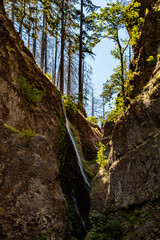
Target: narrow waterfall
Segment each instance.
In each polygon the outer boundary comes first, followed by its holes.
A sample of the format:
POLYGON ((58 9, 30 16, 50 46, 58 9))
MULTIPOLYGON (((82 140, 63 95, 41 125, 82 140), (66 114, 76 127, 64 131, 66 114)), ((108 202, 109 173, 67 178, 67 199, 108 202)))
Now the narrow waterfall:
POLYGON ((74 205, 78 215, 79 216, 82 223, 82 225, 84 228, 86 235, 88 232, 85 222, 82 217, 79 211, 79 210, 77 202, 74 188, 73 187, 71 194, 72 199, 74 203, 74 205))
POLYGON ((83 166, 82 162, 77 146, 72 133, 71 130, 69 121, 66 115, 66 113, 63 100, 62 98, 63 111, 65 116, 66 122, 66 127, 71 140, 76 154, 77 160, 77 162, 78 164, 82 175, 85 183, 88 189, 89 191, 90 189, 90 185, 85 175, 83 166))

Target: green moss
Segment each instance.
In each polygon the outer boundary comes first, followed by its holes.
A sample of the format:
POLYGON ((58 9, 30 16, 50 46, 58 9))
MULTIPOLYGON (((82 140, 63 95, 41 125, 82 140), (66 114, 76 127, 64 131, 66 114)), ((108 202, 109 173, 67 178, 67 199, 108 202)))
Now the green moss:
POLYGON ((27 138, 32 137, 36 135, 36 132, 34 130, 28 129, 29 130, 22 129, 21 131, 12 126, 5 123, 4 122, 4 127, 5 127, 13 131, 14 132, 19 134, 23 137, 29 137, 27 138))
POLYGON ((121 224, 120 220, 121 219, 116 216, 112 216, 112 214, 109 218, 107 217, 103 214, 101 214, 93 212, 90 217, 91 229, 88 239, 89 240, 110 240, 117 240, 121 238, 122 232, 121 224))
POLYGON ((68 95, 64 97, 64 103, 65 107, 67 110, 68 111, 73 115, 76 115, 78 111, 78 106, 75 102, 75 96, 70 96, 68 95))
POLYGON ((46 92, 44 91, 42 91, 38 89, 34 86, 34 84, 29 83, 24 77, 20 79, 16 79, 16 80, 23 95, 26 103, 30 102, 35 103, 39 102, 40 100, 41 102, 42 97, 46 95, 46 92))

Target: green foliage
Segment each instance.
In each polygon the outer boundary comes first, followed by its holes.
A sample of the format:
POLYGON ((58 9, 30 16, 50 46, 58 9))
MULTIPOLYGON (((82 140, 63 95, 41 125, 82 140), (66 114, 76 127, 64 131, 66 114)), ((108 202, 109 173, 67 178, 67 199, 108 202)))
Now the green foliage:
POLYGON ((52 78, 50 73, 46 72, 48 73, 45 74, 47 78, 51 81, 52 78))
POLYGON ((135 45, 138 39, 139 39, 140 33, 140 29, 142 24, 144 20, 144 19, 139 16, 139 12, 141 4, 140 3, 136 1, 133 1, 124 8, 123 18, 126 26, 130 33, 130 41, 131 45, 135 45))
POLYGON ((99 150, 97 154, 97 163, 101 166, 99 167, 103 168, 107 162, 107 157, 104 155, 106 150, 105 145, 100 142, 99 145, 99 150))
POLYGON ((64 97, 64 105, 67 110, 74 115, 77 114, 78 110, 78 106, 75 102, 76 97, 74 96, 73 96, 68 95, 64 97))
POLYGON ((104 113, 104 116, 99 116, 100 123, 101 125, 105 123, 106 122, 106 118, 104 113))
POLYGON ((94 117, 96 116, 90 116, 92 117, 88 117, 87 120, 93 123, 96 123, 97 125, 98 121, 98 118, 94 117))
POLYGON ((160 57, 159 53, 156 57, 152 56, 149 56, 147 60, 146 60, 148 64, 148 67, 154 67, 159 59, 160 57))
POLYGON ((21 90, 24 97, 27 103, 29 102, 36 103, 40 101, 41 101, 42 97, 46 95, 45 91, 42 91, 38 89, 32 84, 28 82, 25 78, 21 78, 23 79, 17 79, 16 81, 18 82, 20 90, 21 90))
MULTIPOLYGON (((107 80, 103 85, 103 91, 101 95, 105 100, 105 102, 109 102, 112 98, 114 94, 121 92, 122 92, 122 81, 121 66, 118 66, 112 70, 115 72, 109 77, 111 78, 107 80)), ((124 64, 124 71, 126 68, 126 64, 124 64)), ((125 74, 127 74, 126 72, 125 70, 125 74)))
POLYGON ((115 122, 118 118, 118 117, 124 113, 124 102, 123 97, 120 96, 116 98, 116 102, 115 106, 112 110, 108 111, 106 115, 107 121, 108 122, 115 122))
POLYGON ((91 240, 119 240, 121 237, 121 225, 119 219, 116 218, 108 219, 105 215, 93 212, 90 217, 91 229, 88 239, 91 240))
POLYGON ((16 133, 20 134, 22 137, 32 137, 36 135, 36 132, 35 131, 30 129, 26 130, 27 129, 22 129, 21 131, 17 129, 12 126, 9 125, 5 123, 4 126, 9 129, 16 133))

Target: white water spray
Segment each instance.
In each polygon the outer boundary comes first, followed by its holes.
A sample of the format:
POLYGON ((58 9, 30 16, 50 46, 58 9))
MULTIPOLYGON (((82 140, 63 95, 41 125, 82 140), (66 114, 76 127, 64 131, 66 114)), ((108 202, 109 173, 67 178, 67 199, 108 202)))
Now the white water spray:
POLYGON ((81 159, 78 149, 76 145, 76 143, 74 139, 73 135, 71 131, 70 124, 68 118, 67 118, 65 109, 63 100, 62 98, 63 111, 65 116, 66 122, 66 127, 71 140, 75 151, 77 157, 77 161, 82 175, 85 183, 90 190, 90 185, 85 175, 82 162, 81 159))
POLYGON ((79 217, 80 217, 81 221, 86 233, 88 233, 88 230, 87 229, 84 221, 83 218, 82 218, 78 208, 77 202, 75 194, 75 191, 73 187, 71 194, 71 196, 73 200, 75 208, 79 217))

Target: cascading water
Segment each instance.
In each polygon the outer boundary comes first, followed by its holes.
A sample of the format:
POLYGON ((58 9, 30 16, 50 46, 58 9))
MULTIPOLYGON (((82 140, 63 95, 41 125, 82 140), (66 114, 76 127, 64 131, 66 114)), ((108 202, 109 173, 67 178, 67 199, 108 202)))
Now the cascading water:
POLYGON ((88 217, 89 213, 90 203, 89 195, 90 191, 90 185, 85 175, 85 174, 82 161, 76 144, 73 134, 71 130, 70 123, 66 115, 63 99, 62 98, 62 102, 63 110, 66 122, 66 128, 74 150, 76 159, 77 159, 77 164, 79 168, 78 174, 76 179, 79 181, 71 182, 70 184, 71 188, 70 193, 69 193, 75 208, 77 215, 79 218, 79 224, 77 230, 74 230, 74 234, 72 235, 77 238, 75 239, 82 240, 83 240, 87 233, 88 233, 89 227, 89 221, 88 217), (78 176, 79 174, 80 178, 78 176))
POLYGON ((79 164, 80 171, 83 177, 83 179, 88 189, 89 191, 90 189, 90 185, 85 175, 82 162, 77 146, 72 133, 71 130, 69 121, 66 115, 66 113, 64 105, 63 98, 62 100, 63 110, 66 121, 66 127, 71 140, 76 154, 77 160, 78 166, 79 164))
POLYGON ((73 187, 71 194, 72 200, 73 198, 74 205, 76 209, 77 213, 80 218, 81 221, 86 234, 88 233, 88 232, 85 222, 82 217, 79 211, 78 205, 77 202, 74 188, 73 187))

